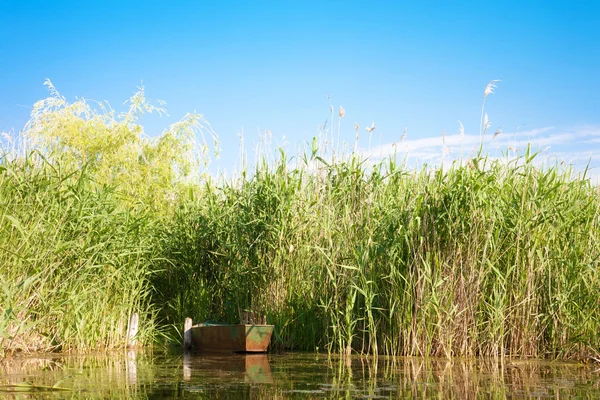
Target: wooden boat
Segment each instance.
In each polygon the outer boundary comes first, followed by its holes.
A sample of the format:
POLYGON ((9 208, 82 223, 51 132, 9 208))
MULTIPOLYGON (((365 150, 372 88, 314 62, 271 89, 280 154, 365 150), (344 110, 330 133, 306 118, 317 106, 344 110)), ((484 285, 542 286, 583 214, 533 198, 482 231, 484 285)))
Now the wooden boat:
POLYGON ((188 336, 191 341, 189 344, 195 351, 206 352, 246 352, 255 353, 266 352, 270 343, 271 337, 274 329, 274 325, 258 324, 230 324, 208 323, 201 323, 190 327, 188 336))

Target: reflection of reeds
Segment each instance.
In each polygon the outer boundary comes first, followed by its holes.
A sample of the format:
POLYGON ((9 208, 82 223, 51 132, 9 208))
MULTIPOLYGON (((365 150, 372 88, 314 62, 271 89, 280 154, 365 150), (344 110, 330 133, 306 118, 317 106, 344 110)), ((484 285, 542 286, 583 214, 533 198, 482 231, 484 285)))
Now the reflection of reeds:
POLYGON ((32 385, 32 392, 44 392, 44 387, 50 388, 55 387, 67 389, 71 392, 62 393, 60 398, 84 398, 145 398, 149 394, 142 383, 153 382, 155 371, 152 367, 153 363, 152 355, 148 353, 141 353, 133 355, 122 352, 104 354, 79 356, 73 355, 61 355, 29 356, 8 358, 0 361, 0 384, 16 384, 23 383, 23 377, 27 378, 27 383, 32 385))
POLYGON ((349 367, 342 357, 335 366, 331 363, 329 368, 337 368, 337 374, 334 379, 329 398, 338 398, 346 396, 382 395, 397 398, 429 398, 462 399, 519 397, 550 397, 557 398, 577 396, 588 399, 595 398, 599 394, 600 386, 591 368, 568 364, 563 364, 531 360, 503 364, 500 359, 462 359, 458 360, 417 358, 380 358, 380 360, 356 357, 349 367))
POLYGON ((372 357, 302 354, 272 355, 217 355, 189 356, 185 359, 178 355, 138 353, 133 354, 114 353, 107 356, 59 356, 39 358, 18 358, 3 361, 0 385, 22 382, 22 377, 27 376, 31 384, 40 388, 60 382, 60 386, 74 391, 63 395, 68 397, 105 398, 144 398, 193 396, 197 398, 230 398, 249 399, 301 397, 306 398, 347 398, 366 397, 470 399, 483 398, 538 397, 594 399, 600 394, 600 384, 591 366, 534 360, 504 360, 500 358, 472 359, 460 359, 372 357), (131 377, 131 363, 135 364, 135 379, 131 377))

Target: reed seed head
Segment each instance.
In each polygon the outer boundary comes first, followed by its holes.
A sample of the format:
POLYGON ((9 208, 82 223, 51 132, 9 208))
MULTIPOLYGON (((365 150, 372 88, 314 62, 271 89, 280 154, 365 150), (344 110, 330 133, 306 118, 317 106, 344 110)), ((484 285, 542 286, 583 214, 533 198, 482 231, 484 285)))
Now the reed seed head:
POLYGON ((11 141, 12 143, 12 138, 7 132, 3 131, 0 134, 6 141, 10 143, 11 141))
POLYGON ((491 80, 487 85, 484 91, 484 99, 490 94, 494 93, 494 89, 497 87, 496 82, 500 82, 500 80, 491 80))
POLYGON ((488 130, 486 129, 489 129, 491 125, 491 120, 490 122, 487 112, 484 117, 484 132, 488 130))
POLYGON ((374 121, 372 121, 372 123, 371 127, 367 127, 365 128, 367 132, 371 133, 372 131, 376 129, 376 127, 374 121))

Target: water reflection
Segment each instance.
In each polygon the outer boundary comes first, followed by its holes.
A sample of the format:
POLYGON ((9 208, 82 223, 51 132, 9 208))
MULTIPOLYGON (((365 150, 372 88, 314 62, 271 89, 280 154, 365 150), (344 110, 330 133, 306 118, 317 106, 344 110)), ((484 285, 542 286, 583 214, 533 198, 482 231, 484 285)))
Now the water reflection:
POLYGON ((199 355, 194 355, 189 353, 184 355, 183 362, 183 377, 184 381, 188 382, 192 381, 194 377, 200 377, 205 380, 206 379, 232 378, 241 380, 245 383, 273 383, 273 379, 270 368, 269 360, 267 354, 199 355))
POLYGON ((19 357, 0 362, 0 385, 28 382, 30 386, 20 386, 20 392, 13 392, 14 387, 2 386, 0 396, 17 399, 38 398, 198 398, 335 398, 442 398, 446 399, 507 398, 576 398, 589 399, 600 398, 600 375, 597 366, 560 362, 521 360, 485 360, 401 358, 344 358, 310 354, 254 355, 186 355, 157 352, 126 352, 109 355, 64 355, 19 357), (54 392, 50 388, 57 383, 70 391, 54 392))

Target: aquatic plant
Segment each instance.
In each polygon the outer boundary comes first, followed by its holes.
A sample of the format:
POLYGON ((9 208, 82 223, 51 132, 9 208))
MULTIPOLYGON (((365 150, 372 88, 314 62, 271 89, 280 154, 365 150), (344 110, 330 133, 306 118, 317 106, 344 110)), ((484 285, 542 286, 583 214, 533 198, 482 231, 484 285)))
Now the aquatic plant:
MULTIPOLYGON (((81 104, 73 109, 56 96, 35 109, 46 109, 29 124, 30 137, 39 140, 32 151, 4 156, 0 165, 0 282, 2 289, 0 332, 2 346, 43 344, 40 348, 85 348, 125 346, 126 319, 133 311, 141 314, 141 343, 151 343, 164 327, 172 327, 169 338, 178 341, 178 328, 186 317, 237 322, 244 309, 266 314, 269 322, 276 325, 276 346, 295 349, 399 355, 585 357, 598 354, 600 323, 598 260, 600 256, 600 192, 585 175, 559 165, 539 168, 534 150, 512 159, 487 158, 483 148, 470 157, 436 167, 410 168, 392 154, 375 163, 356 152, 345 154, 332 145, 333 138, 315 138, 309 149, 294 158, 277 148, 278 158, 266 152, 230 180, 203 179, 196 167, 208 148, 191 145, 187 121, 167 131, 163 139, 150 140, 140 135, 142 128, 131 120, 144 105, 113 121, 111 112, 95 114, 81 104), (95 135, 111 137, 114 143, 106 147, 95 135)), ((488 132, 483 103, 480 135, 488 132)), ((486 88, 484 99, 494 89, 493 80, 486 88)))
POLYGON ((456 162, 447 170, 408 170, 391 158, 369 167, 357 154, 332 164, 317 156, 310 159, 311 169, 299 163, 293 169, 285 155, 271 167, 261 162, 240 187, 226 182, 206 190, 202 197, 179 209, 169 232, 170 247, 182 257, 167 257, 171 266, 170 284, 178 281, 180 286, 158 285, 177 293, 177 303, 165 299, 176 324, 186 313, 198 318, 219 318, 235 321, 239 307, 262 309, 276 325, 284 347, 291 348, 417 355, 473 355, 582 356, 597 349, 600 318, 597 305, 599 289, 599 191, 584 176, 558 166, 539 171, 534 162, 536 154, 530 152, 508 163, 476 156, 463 164, 456 162))
POLYGON ((166 112, 147 101, 142 87, 130 100, 128 112, 118 115, 104 102, 92 107, 83 98, 71 104, 47 81, 50 97, 35 104, 29 122, 19 136, 7 138, 8 144, 0 155, 0 323, 0 348, 13 350, 88 349, 119 347, 127 345, 126 331, 129 317, 137 312, 142 320, 137 343, 152 343, 157 334, 149 275, 156 273, 156 258, 161 255, 156 225, 172 214, 179 197, 198 187, 201 177, 201 166, 209 162, 208 145, 202 133, 212 134, 210 127, 199 114, 189 114, 154 139, 146 137, 137 120, 144 112, 166 112))

